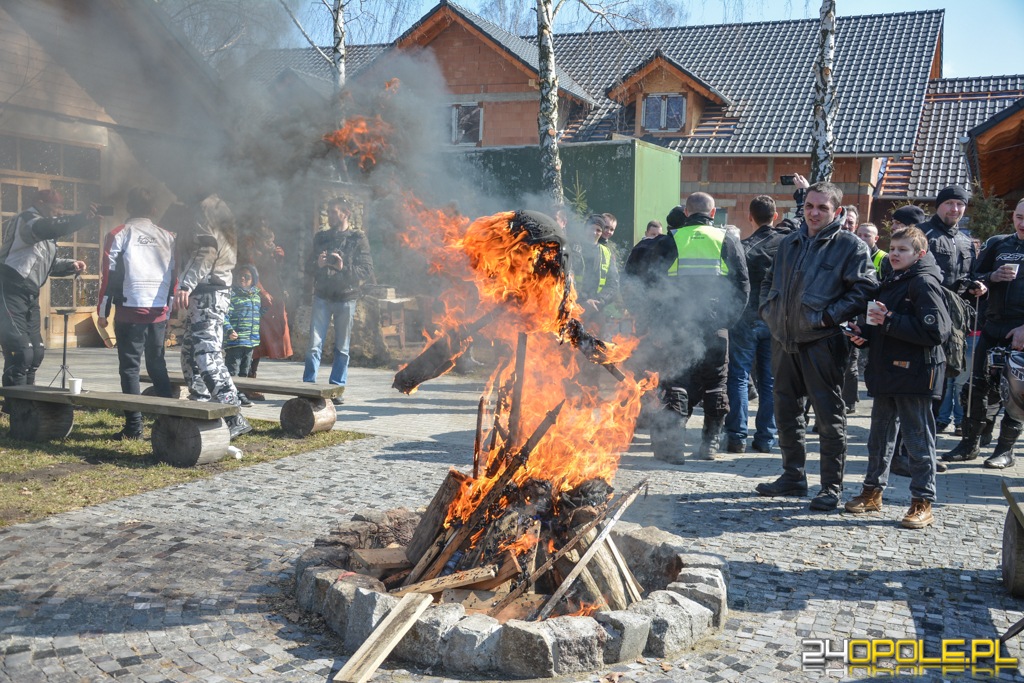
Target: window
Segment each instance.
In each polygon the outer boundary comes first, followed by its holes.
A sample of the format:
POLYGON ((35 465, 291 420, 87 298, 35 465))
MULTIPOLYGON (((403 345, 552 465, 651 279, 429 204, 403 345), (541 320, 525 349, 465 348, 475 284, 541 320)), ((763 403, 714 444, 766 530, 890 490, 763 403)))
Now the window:
POLYGON ((452 106, 451 123, 451 138, 452 144, 461 145, 477 145, 482 139, 482 124, 483 112, 478 102, 471 104, 457 104, 452 106))
POLYGON ((651 94, 644 97, 643 112, 643 128, 649 131, 678 131, 682 129, 685 121, 686 99, 684 94, 651 94))

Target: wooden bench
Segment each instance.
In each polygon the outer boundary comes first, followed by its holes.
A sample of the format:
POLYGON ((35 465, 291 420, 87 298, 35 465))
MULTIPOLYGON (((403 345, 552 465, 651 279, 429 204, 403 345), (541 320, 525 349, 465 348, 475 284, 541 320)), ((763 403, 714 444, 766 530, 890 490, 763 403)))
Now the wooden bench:
POLYGON ((237 406, 211 402, 182 401, 178 399, 110 392, 88 391, 72 395, 65 389, 37 386, 0 387, 0 396, 4 397, 10 413, 10 436, 15 439, 30 441, 46 441, 67 438, 74 426, 74 407, 107 409, 117 411, 136 411, 157 416, 151 436, 153 451, 158 458, 176 466, 190 466, 218 461, 227 455, 230 439, 229 430, 223 418, 238 414, 237 406))
POLYGON ((1024 597, 1024 508, 1024 481, 1018 479, 1002 478, 1002 491, 1009 504, 1009 508, 1004 524, 1002 547, 1002 576, 1004 584, 1013 597, 1024 597))
MULTIPOLYGON (((345 387, 334 385, 326 385, 303 382, 254 378, 232 377, 236 388, 243 392, 254 391, 266 394, 290 396, 294 397, 283 404, 280 414, 280 423, 285 433, 299 438, 303 438, 315 432, 331 430, 335 424, 337 415, 331 398, 342 395, 345 387)), ((169 376, 172 386, 180 390, 187 389, 183 375, 171 373, 169 376)), ((140 380, 144 382, 153 382, 147 375, 141 375, 140 380)), ((152 388, 147 388, 143 393, 152 394, 152 388)))

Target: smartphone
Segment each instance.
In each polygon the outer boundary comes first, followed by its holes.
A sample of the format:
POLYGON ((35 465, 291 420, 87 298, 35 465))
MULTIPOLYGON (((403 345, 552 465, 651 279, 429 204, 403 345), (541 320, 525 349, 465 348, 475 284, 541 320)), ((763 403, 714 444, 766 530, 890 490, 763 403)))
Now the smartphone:
POLYGON ((783 185, 795 185, 795 175, 780 175, 780 183, 783 185))
POLYGON ((853 328, 846 324, 841 324, 840 329, 846 334, 852 336, 859 336, 858 332, 855 332, 853 328))
POLYGON ((96 211, 96 215, 101 216, 113 216, 115 209, 113 205, 98 205, 96 211))

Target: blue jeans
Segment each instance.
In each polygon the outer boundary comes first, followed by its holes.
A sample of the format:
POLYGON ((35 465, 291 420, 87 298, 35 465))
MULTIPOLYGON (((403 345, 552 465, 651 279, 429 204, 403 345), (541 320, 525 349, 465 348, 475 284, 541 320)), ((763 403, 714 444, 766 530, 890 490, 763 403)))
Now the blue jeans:
POLYGON ((930 396, 875 395, 872 408, 870 432, 868 438, 868 470, 864 482, 865 486, 884 489, 887 485, 896 439, 897 427, 901 435, 903 444, 909 455, 911 476, 910 489, 913 498, 935 501, 936 486, 935 420, 932 410, 932 400, 930 396))
POLYGON ((315 383, 321 360, 323 343, 329 326, 333 317, 335 331, 334 354, 329 384, 345 386, 347 381, 351 332, 356 304, 356 300, 337 302, 325 300, 314 296, 311 313, 310 347, 306 356, 303 378, 304 382, 315 383))
MULTIPOLYGON (((966 369, 954 378, 945 379, 946 385, 942 402, 940 406, 937 418, 937 423, 961 425, 964 415, 964 410, 960 400, 960 395, 970 373, 966 369)), ((967 347, 967 356, 969 360, 973 360, 973 350, 978 337, 968 336, 966 341, 967 347)))
POLYGON ((756 375, 754 379, 758 392, 759 402, 755 423, 754 443, 770 447, 774 445, 777 433, 774 411, 774 381, 772 373, 771 333, 763 321, 758 320, 749 324, 742 322, 730 331, 729 360, 727 391, 730 409, 726 419, 726 430, 730 441, 745 441, 748 429, 748 375, 752 373, 756 357, 756 375))

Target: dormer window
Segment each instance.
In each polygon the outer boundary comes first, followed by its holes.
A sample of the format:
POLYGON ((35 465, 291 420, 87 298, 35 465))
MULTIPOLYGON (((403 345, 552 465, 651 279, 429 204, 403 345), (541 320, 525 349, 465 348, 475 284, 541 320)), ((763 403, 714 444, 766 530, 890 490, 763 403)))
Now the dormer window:
POLYGON ((679 93, 654 93, 645 95, 643 102, 643 128, 649 131, 678 131, 683 128, 686 118, 686 96, 679 93))

